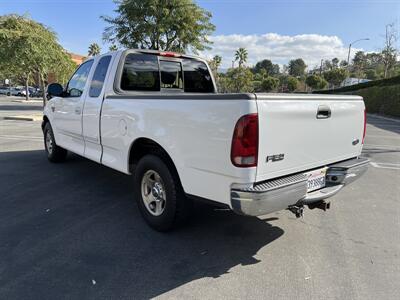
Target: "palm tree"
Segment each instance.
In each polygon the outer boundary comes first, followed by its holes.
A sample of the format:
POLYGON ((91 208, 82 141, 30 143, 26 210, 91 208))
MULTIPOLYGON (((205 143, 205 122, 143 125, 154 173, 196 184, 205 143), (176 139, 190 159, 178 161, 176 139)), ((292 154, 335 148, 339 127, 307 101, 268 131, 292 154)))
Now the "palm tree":
POLYGON ((235 61, 238 61, 239 63, 239 67, 243 67, 241 66, 246 62, 248 57, 248 53, 246 49, 244 48, 239 48, 235 53, 235 61))
POLYGON ((109 51, 117 51, 118 49, 118 47, 114 44, 113 44, 109 47, 109 51))
POLYGON ((212 60, 214 68, 215 68, 215 73, 218 74, 218 69, 221 64, 222 60, 222 57, 218 55, 215 55, 212 60))
POLYGON ((90 56, 94 56, 99 55, 101 50, 100 46, 96 43, 91 43, 93 44, 90 44, 88 51, 88 55, 90 56))

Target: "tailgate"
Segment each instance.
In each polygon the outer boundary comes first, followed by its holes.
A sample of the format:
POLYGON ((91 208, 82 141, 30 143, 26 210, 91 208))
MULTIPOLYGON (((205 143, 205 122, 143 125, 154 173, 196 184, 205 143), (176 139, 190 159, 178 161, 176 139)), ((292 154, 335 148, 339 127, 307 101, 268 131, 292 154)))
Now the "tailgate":
POLYGON ((361 154, 364 125, 364 102, 360 96, 312 95, 291 94, 287 95, 261 94, 256 94, 259 120, 259 148, 256 181, 260 181, 311 169, 357 156, 361 154))

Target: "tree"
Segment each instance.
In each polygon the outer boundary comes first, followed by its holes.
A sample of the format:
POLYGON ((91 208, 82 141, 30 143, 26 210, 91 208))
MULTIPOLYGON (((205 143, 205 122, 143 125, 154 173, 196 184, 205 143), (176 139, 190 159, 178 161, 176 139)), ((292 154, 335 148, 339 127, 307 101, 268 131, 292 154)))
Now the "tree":
POLYGON ((229 92, 252 92, 253 90, 253 85, 252 83, 253 79, 253 75, 251 71, 247 68, 241 67, 237 68, 233 68, 229 69, 225 76, 226 84, 226 91, 229 92))
POLYGON ((216 28, 210 21, 211 17, 211 13, 200 7, 191 0, 113 0, 117 5, 115 12, 117 17, 102 16, 101 18, 111 26, 106 27, 103 36, 103 40, 113 43, 117 42, 127 48, 153 49, 158 50, 183 52, 190 51, 195 53, 209 48, 208 45, 212 43, 208 38, 216 28))
POLYGON ((341 60, 339 65, 342 69, 343 68, 347 67, 348 64, 346 60, 341 60))
POLYGON ((253 69, 254 74, 255 73, 259 73, 263 70, 265 70, 266 74, 270 76, 275 76, 279 74, 279 66, 278 64, 274 64, 268 59, 264 59, 264 60, 257 62, 253 69))
POLYGON ((354 74, 356 78, 363 78, 365 75, 364 71, 366 67, 367 62, 367 58, 364 52, 362 51, 357 51, 353 59, 353 68, 354 74))
POLYGON ((244 48, 239 48, 235 53, 235 61, 238 61, 239 65, 239 67, 243 67, 241 66, 246 62, 248 57, 248 53, 246 49, 244 48))
POLYGON ((339 64, 339 59, 337 58, 333 58, 331 61, 333 68, 337 68, 339 64))
POLYGON ((395 28, 395 24, 391 22, 391 24, 386 25, 385 44, 383 49, 382 50, 382 59, 384 66, 384 78, 388 78, 387 77, 389 73, 396 63, 397 49, 396 51, 395 45, 398 38, 398 34, 395 28))
MULTIPOLYGON (((71 64, 71 59, 67 52, 59 45, 56 35, 51 29, 26 17, 17 15, 6 15, 0 17, 0 70, 6 70, 12 76, 23 81, 27 91, 29 83, 33 76, 39 75, 41 88, 44 92, 45 83, 49 73, 60 73, 62 69, 67 68, 63 71, 69 71, 71 64)), ((25 98, 29 99, 28 91, 25 98)))
POLYGON ((325 88, 327 84, 327 81, 323 78, 319 76, 314 74, 315 75, 311 75, 306 78, 306 83, 310 88, 314 90, 321 89, 325 88))
POLYGON ((215 55, 212 60, 211 62, 211 66, 213 70, 216 73, 214 74, 218 74, 218 69, 221 64, 222 60, 222 57, 218 55, 215 55))
POLYGON ((279 85, 279 79, 278 79, 274 77, 268 76, 268 77, 264 79, 261 83, 261 85, 262 91, 269 92, 276 89, 279 85))
POLYGON ((289 92, 292 92, 296 90, 299 83, 299 82, 296 78, 292 76, 288 76, 286 80, 287 88, 289 92))
POLYGON ((339 86, 342 81, 347 78, 348 73, 347 73, 346 69, 340 68, 336 68, 338 69, 335 69, 324 72, 323 76, 334 88, 337 86, 339 86))
POLYGON ((117 51, 118 49, 118 47, 114 44, 113 44, 109 47, 109 51, 117 51))
POLYGON ((304 76, 305 70, 307 66, 303 60, 304 59, 299 58, 298 59, 292 60, 289 61, 288 70, 289 75, 293 76, 298 77, 304 76))
POLYGON ((99 55, 101 50, 100 46, 96 43, 91 43, 93 44, 90 44, 88 51, 88 56, 94 56, 99 55))
POLYGON ((372 69, 367 69, 369 70, 366 70, 365 74, 367 79, 372 80, 376 80, 380 78, 378 76, 376 70, 372 69))

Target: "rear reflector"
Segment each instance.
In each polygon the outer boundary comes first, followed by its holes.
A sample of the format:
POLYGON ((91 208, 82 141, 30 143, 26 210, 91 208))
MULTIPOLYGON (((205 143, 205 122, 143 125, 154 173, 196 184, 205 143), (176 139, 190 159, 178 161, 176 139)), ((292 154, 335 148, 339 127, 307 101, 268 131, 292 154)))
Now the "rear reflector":
POLYGON ((364 140, 366 135, 366 116, 367 118, 366 113, 366 109, 364 109, 364 124, 363 133, 362 144, 364 144, 364 140))
POLYGON ((232 140, 231 153, 231 161, 234 166, 239 167, 252 167, 257 166, 258 154, 258 114, 249 114, 241 117, 238 121, 235 127, 233 136, 232 140))

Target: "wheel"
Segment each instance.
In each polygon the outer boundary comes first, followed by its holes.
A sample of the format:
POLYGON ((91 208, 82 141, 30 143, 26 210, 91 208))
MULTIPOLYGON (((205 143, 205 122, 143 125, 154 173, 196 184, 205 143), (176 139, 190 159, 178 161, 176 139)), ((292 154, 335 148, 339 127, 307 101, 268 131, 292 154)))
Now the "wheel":
POLYGON ((7 92, 7 96, 10 96, 10 92, 7 92))
POLYGON ((47 123, 44 128, 44 141, 45 149, 47 156, 48 160, 51 162, 61 162, 65 160, 67 155, 67 150, 64 149, 58 146, 55 141, 53 131, 51 126, 50 123, 47 123))
POLYGON ((191 209, 191 202, 185 196, 178 177, 173 167, 168 165, 167 160, 153 154, 149 154, 140 159, 136 168, 134 175, 134 185, 136 199, 140 212, 147 223, 154 229, 158 231, 168 231, 181 224, 186 220, 191 209))

